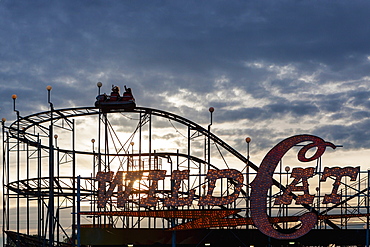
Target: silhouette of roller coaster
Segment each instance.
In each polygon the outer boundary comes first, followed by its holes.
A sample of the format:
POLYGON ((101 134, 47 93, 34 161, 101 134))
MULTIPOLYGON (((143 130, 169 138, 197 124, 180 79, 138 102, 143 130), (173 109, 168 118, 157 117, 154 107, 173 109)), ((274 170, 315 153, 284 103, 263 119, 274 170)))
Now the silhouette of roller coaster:
POLYGON ((206 128, 181 116, 161 110, 145 107, 134 107, 126 108, 103 106, 55 109, 50 99, 51 86, 48 90, 49 110, 23 117, 16 108, 14 96, 14 109, 17 119, 7 127, 2 119, 3 153, 3 246, 242 246, 261 245, 266 246, 297 245, 328 246, 332 244, 343 245, 369 245, 369 171, 361 171, 355 183, 346 178, 341 181, 341 202, 328 205, 323 203, 324 196, 329 190, 319 182, 324 173, 321 158, 314 162, 316 179, 315 198, 312 205, 275 205, 276 198, 284 192, 291 181, 292 172, 281 160, 273 178, 273 185, 267 194, 267 212, 274 229, 283 232, 292 232, 301 227, 297 217, 305 212, 315 212, 319 217, 314 229, 294 242, 270 238, 259 232, 250 217, 251 184, 259 169, 249 158, 249 138, 247 155, 242 154, 211 132, 213 108, 210 108, 211 121, 206 128), (208 170, 239 170, 243 177, 242 183, 237 184, 236 180, 229 177, 219 179, 211 186, 208 170), (202 205, 199 201, 211 191, 216 198, 230 198, 237 187, 239 192, 237 198, 226 204, 202 205), (109 182, 120 172, 140 174, 140 178, 110 188, 109 182), (226 224, 213 215, 205 225, 195 225, 200 215, 230 213, 222 217, 226 224), (192 197, 192 201, 181 205, 171 205, 165 202, 174 195, 175 187, 180 200, 192 197), (170 175, 183 170, 188 171, 186 179, 182 179, 175 185, 176 180, 170 175), (153 185, 152 171, 166 171, 165 175, 153 185), (111 178, 102 183, 97 174, 112 174, 111 178), (143 203, 150 195, 157 200, 150 205, 143 203), (122 203, 123 188, 132 186, 122 203), (104 206, 99 206, 100 195, 106 196, 104 206), (108 196, 109 189, 113 190, 108 196))

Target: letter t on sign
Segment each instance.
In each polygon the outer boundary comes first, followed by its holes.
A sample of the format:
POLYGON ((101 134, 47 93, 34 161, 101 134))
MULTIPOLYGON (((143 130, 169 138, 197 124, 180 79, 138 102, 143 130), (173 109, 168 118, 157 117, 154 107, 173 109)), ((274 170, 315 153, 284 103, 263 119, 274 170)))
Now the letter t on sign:
POLYGON ((323 175, 320 181, 326 181, 326 178, 332 176, 336 177, 336 178, 333 184, 333 189, 331 193, 332 194, 326 194, 323 201, 324 204, 333 203, 335 204, 340 202, 341 198, 341 195, 337 193, 339 186, 341 182, 341 178, 344 176, 349 176, 351 179, 351 181, 355 181, 360 170, 360 167, 355 167, 357 168, 352 167, 340 168, 339 167, 329 168, 326 167, 324 170, 323 175))

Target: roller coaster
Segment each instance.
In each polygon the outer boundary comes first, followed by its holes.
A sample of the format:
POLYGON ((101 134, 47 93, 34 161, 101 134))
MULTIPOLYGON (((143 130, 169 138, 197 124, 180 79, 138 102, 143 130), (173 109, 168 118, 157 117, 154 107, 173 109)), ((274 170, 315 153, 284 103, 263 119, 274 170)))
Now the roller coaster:
MULTIPOLYGON (((317 220, 312 230, 306 235, 297 237, 295 241, 279 239, 261 234, 251 216, 251 201, 252 183, 261 167, 254 164, 247 155, 243 155, 212 132, 212 114, 214 109, 210 108, 210 122, 206 128, 177 114, 146 107, 112 107, 102 106, 56 109, 50 100, 50 88, 48 88, 49 110, 22 117, 16 108, 14 96, 14 110, 17 119, 6 127, 6 120, 2 119, 3 195, 3 246, 253 246, 310 245, 314 246, 345 245, 369 246, 369 171, 359 171, 356 181, 351 182, 347 176, 340 181, 340 201, 329 204, 324 202, 325 195, 331 190, 322 185, 324 170, 321 157, 309 164, 315 168, 311 184, 316 184, 314 199, 311 204, 279 204, 275 201, 286 192, 294 178, 293 171, 280 160, 272 177, 272 185, 266 194, 266 212, 272 227, 277 231, 288 234, 302 227, 299 216, 305 213, 315 213, 317 220), (213 179, 210 171, 219 176, 213 179)), ((335 177, 329 175, 328 180, 335 181, 335 177)), ((249 151, 249 138, 246 143, 249 151)), ((289 192, 296 199, 294 192, 289 192)))

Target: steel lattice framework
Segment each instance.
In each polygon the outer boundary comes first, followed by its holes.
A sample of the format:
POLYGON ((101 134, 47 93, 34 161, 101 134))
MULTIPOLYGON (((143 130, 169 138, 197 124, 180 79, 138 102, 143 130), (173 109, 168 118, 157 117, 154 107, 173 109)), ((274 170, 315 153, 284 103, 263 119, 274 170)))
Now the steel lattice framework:
MULTIPOLYGON (((139 107, 129 111, 117 109, 105 113, 95 107, 56 109, 51 105, 51 110, 21 117, 17 110, 17 120, 7 126, 2 121, 3 131, 3 231, 13 243, 19 246, 38 246, 42 245, 57 246, 71 246, 79 243, 79 231, 80 227, 113 228, 171 228, 194 221, 194 216, 182 218, 157 218, 149 212, 157 210, 205 210, 232 210, 229 218, 238 223, 225 227, 232 229, 253 229, 250 213, 250 183, 258 171, 258 166, 211 132, 211 124, 205 128, 185 118, 172 113, 151 108, 139 107), (217 170, 222 169, 219 164, 225 168, 241 168, 244 180, 238 199, 231 204, 214 207, 206 206, 199 206, 197 201, 207 190, 206 172, 211 169, 217 170), (190 206, 174 208, 164 206, 163 202, 171 193, 172 187, 164 182, 157 187, 158 203, 155 207, 141 207, 140 202, 151 189, 147 174, 152 170, 165 170, 170 171, 189 169, 189 179, 181 185, 181 194, 185 196, 194 191, 194 203, 190 206), (143 171, 143 179, 137 183, 123 208, 117 208, 118 191, 114 191, 104 208, 97 208, 98 190, 97 172, 109 172, 112 171, 143 171), (162 129, 156 131, 164 121, 168 121, 175 134, 183 132, 184 146, 176 151, 165 151, 166 147, 157 147, 160 151, 155 150, 154 143, 162 129), (92 124, 95 125, 94 133, 88 131, 91 136, 97 136, 97 140, 91 140, 92 149, 82 145, 77 136, 92 124), (81 119, 82 124, 77 124, 76 119, 81 119), (62 137, 68 140, 62 143, 62 137), (79 217, 84 212, 83 220, 79 217), (130 214, 124 212, 136 212, 130 214)), ((295 222, 302 212, 314 212, 320 217, 316 229, 350 229, 354 224, 350 219, 357 218, 356 224, 369 224, 369 179, 368 172, 361 172, 358 181, 354 183, 343 182, 342 191, 343 199, 338 203, 329 206, 321 203, 326 190, 318 185, 314 205, 274 205, 274 199, 286 190, 290 173, 281 164, 273 179, 273 186, 268 194, 268 212, 276 229, 293 229, 300 226, 295 222)), ((218 196, 228 195, 235 187, 235 181, 229 179, 218 184, 218 196)), ((315 175, 322 176, 321 159, 316 162, 315 175)), ((9 242, 4 241, 4 246, 9 242)))

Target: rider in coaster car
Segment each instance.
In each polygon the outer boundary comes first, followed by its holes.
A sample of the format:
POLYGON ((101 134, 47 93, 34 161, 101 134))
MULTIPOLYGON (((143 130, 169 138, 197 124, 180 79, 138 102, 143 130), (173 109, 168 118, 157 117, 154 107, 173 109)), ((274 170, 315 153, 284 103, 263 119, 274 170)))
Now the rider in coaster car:
POLYGON ((125 92, 123 94, 123 99, 124 101, 133 100, 133 96, 131 88, 127 88, 125 84, 124 89, 125 87, 125 92))
POLYGON ((119 94, 120 88, 117 86, 112 85, 112 91, 110 97, 110 101, 118 101, 120 98, 120 92, 119 94))

